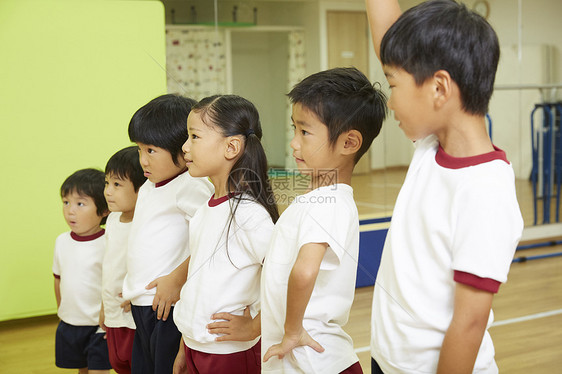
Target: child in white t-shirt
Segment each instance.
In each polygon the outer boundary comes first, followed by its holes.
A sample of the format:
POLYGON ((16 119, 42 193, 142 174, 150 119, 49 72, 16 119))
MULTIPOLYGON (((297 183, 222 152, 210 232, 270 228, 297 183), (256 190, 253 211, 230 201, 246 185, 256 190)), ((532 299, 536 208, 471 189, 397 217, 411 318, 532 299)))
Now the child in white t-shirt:
POLYGON ((261 141, 262 131, 257 110, 253 104, 244 98, 232 94, 207 97, 192 107, 187 123, 189 137, 183 148, 190 174, 195 177, 209 177, 215 188, 215 193, 207 203, 197 211, 190 223, 190 251, 188 277, 174 312, 174 319, 183 337, 178 354, 174 373, 186 372, 206 374, 221 373, 239 374, 260 373, 260 330, 259 303, 261 268, 278 213, 267 174, 267 160, 261 141))
POLYGON ((83 374, 94 371, 98 373, 109 373, 110 365, 107 346, 103 332, 98 326, 101 298, 102 272, 102 263, 105 247, 104 229, 100 226, 105 222, 108 211, 103 193, 104 185, 104 172, 94 169, 82 169, 74 173, 65 180, 60 189, 64 217, 71 230, 60 235, 56 240, 53 265, 53 273, 55 277, 55 293, 60 321, 56 333, 56 367, 78 369, 83 374))
POLYGON ((206 202, 213 192, 212 184, 206 178, 192 178, 187 171, 181 147, 187 138, 186 120, 194 100, 176 95, 163 95, 152 100, 134 113, 129 125, 129 139, 138 144, 140 163, 148 180, 140 187, 129 237, 127 260, 127 271, 123 286, 123 298, 132 302, 132 313, 136 327, 132 358, 133 371, 137 371, 136 367, 158 374, 171 372, 181 336, 171 316, 172 305, 179 299, 179 293, 186 278, 189 235, 189 222, 198 208, 206 202))
POLYGON ((385 97, 356 68, 336 68, 311 75, 296 85, 288 95, 292 102, 292 116, 295 132, 291 145, 300 173, 311 176, 307 194, 298 196, 284 212, 276 224, 262 274, 262 318, 263 372, 336 373, 362 373, 350 336, 342 328, 347 322, 354 296, 359 246, 359 220, 350 183, 354 166, 378 134, 386 114, 385 97))
POLYGON ((100 313, 100 327, 105 330, 111 366, 119 374, 131 374, 131 359, 135 330, 135 326, 130 309, 130 303, 122 298, 123 281, 127 271, 127 254, 128 238, 134 213, 138 190, 146 180, 139 162, 138 149, 135 145, 123 149, 114 154, 108 161, 105 171, 105 188, 104 193, 110 212, 106 224, 106 249, 102 269, 102 307, 100 313))
POLYGON ((500 49, 496 33, 487 21, 460 2, 446 0, 426 1, 401 14, 397 0, 368 0, 367 7, 376 53, 381 60, 392 93, 388 103, 406 136, 414 143, 415 151, 403 185, 396 201, 374 288, 371 327, 372 373, 488 373, 498 373, 492 340, 487 330, 493 321, 492 300, 507 276, 523 227, 523 222, 516 197, 513 169, 504 152, 494 146, 487 132, 485 117, 493 90, 500 49))

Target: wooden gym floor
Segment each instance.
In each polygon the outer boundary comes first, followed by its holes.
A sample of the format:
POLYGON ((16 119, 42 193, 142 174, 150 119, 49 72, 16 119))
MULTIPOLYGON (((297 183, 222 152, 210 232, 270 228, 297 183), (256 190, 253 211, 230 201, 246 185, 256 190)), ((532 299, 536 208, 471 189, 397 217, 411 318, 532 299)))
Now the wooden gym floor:
MULTIPOLYGON (((501 286, 499 293, 495 296, 493 306, 495 322, 490 329, 496 351, 496 360, 501 372, 511 374, 528 373, 539 374, 560 372, 562 365, 562 292, 562 256, 512 264, 507 283, 501 286)), ((47 374, 73 371, 56 368, 54 364, 54 335, 58 319, 53 315, 22 320, 0 322, 0 373, 11 374, 47 374)), ((354 176, 352 183, 360 216, 373 216, 389 215, 405 174, 405 168, 354 176)), ((370 362, 369 345, 372 287, 357 288, 355 299, 346 329, 353 339, 364 373, 370 373, 370 362)), ((532 224, 533 212, 530 182, 518 179, 517 186, 519 201, 526 224, 532 224)), ((526 256, 562 252, 562 245, 520 251, 515 256, 526 256)), ((287 186, 274 185, 277 192, 289 199, 300 186, 287 186)), ((281 211, 288 204, 280 202, 281 211)))

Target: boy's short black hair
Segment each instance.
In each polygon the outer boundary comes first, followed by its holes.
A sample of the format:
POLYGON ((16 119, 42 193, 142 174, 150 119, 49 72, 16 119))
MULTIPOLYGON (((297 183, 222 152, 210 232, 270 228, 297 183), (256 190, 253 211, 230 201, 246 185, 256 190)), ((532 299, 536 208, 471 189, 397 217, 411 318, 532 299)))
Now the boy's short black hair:
POLYGON ((391 26, 382 39, 380 56, 382 64, 401 68, 413 76, 417 84, 421 85, 438 70, 446 70, 459 87, 463 108, 468 114, 485 115, 492 95, 496 72, 500 54, 499 42, 496 33, 484 18, 453 0, 434 0, 422 3, 404 12, 396 22, 391 26))
POLYGON ((187 128, 187 118, 192 106, 197 102, 195 100, 175 94, 167 94, 155 98, 137 110, 130 121, 128 131, 130 140, 165 149, 170 153, 175 164, 178 166, 177 156, 183 154, 182 147, 188 137, 187 128))
POLYGON ((304 107, 313 112, 323 124, 327 125, 329 136, 329 141, 332 146, 341 134, 354 129, 361 133, 363 140, 361 147, 354 158, 356 163, 367 150, 368 150, 373 140, 379 133, 387 112, 385 95, 378 89, 374 87, 364 74, 355 68, 336 68, 316 73, 309 76, 294 86, 288 95, 293 105, 299 103, 304 107))
MULTIPOLYGON (((75 192, 83 196, 87 196, 92 198, 97 208, 97 215, 101 217, 108 212, 108 206, 104 195, 105 183, 105 175, 103 171, 92 168, 88 168, 79 170, 70 175, 63 183, 61 186, 60 191, 61 198, 63 198, 69 194, 75 192)), ((105 224, 106 218, 104 216, 100 224, 105 224)))
POLYGON ((140 187, 146 181, 146 177, 144 176, 144 172, 140 164, 139 158, 138 147, 136 146, 131 146, 122 149, 115 153, 108 161, 105 170, 105 175, 113 175, 121 179, 129 179, 133 185, 136 193, 140 187))

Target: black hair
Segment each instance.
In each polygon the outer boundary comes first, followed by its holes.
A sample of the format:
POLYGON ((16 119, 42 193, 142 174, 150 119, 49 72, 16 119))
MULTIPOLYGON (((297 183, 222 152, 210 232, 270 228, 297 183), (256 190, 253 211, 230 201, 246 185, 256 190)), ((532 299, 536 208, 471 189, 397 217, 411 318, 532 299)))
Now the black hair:
MULTIPOLYGON (((63 198, 74 191, 80 195, 92 198, 96 206, 97 215, 101 217, 108 212, 108 206, 104 195, 105 183, 105 175, 103 171, 92 168, 77 170, 65 180, 61 186, 60 191, 61 198, 63 198)), ((105 224, 107 217, 103 217, 100 224, 105 224)))
POLYGON ((122 149, 115 153, 108 161, 105 170, 105 175, 113 175, 121 179, 129 179, 133 185, 136 193, 140 187, 146 181, 146 177, 144 176, 144 172, 140 164, 139 158, 138 147, 136 146, 131 146, 122 149))
POLYGON ((355 163, 368 150, 373 140, 379 133, 387 113, 385 95, 369 81, 365 75, 355 68, 335 68, 316 73, 309 76, 294 86, 287 96, 293 105, 299 103, 304 107, 313 112, 328 129, 330 145, 334 145, 341 134, 351 130, 358 130, 363 137, 362 144, 355 157, 355 163))
POLYGON ((167 94, 155 98, 137 110, 131 119, 128 130, 130 140, 133 142, 138 142, 162 148, 169 152, 175 165, 179 166, 177 158, 178 155, 183 155, 182 147, 187 138, 187 118, 191 108, 196 102, 195 100, 178 95, 172 94, 167 94))
POLYGON ((469 114, 485 115, 492 95, 495 77, 500 54, 499 42, 496 33, 485 19, 462 4, 452 0, 435 0, 422 3, 404 12, 385 34, 381 43, 381 62, 385 65, 394 66, 403 69, 414 77, 416 84, 421 85, 438 70, 446 70, 459 87, 463 110, 469 114))
POLYGON ((255 106, 249 101, 237 95, 215 95, 203 99, 193 107, 192 111, 200 113, 202 121, 208 125, 215 125, 225 137, 242 135, 245 140, 242 154, 235 163, 230 171, 226 188, 235 194, 231 200, 231 217, 229 228, 239 203, 244 198, 243 193, 247 194, 266 209, 274 223, 278 220, 279 215, 268 176, 267 156, 261 143, 262 131, 258 112, 255 106))

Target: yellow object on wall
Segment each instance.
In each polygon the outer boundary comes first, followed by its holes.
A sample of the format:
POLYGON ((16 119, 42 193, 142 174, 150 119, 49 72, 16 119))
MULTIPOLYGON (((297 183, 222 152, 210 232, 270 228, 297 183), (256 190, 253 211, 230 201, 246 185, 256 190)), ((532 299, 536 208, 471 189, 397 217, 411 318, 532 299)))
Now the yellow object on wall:
POLYGON ((164 9, 160 1, 42 1, 2 0, 0 4, 0 104, 1 174, 0 315, 0 320, 37 316, 57 312, 53 288, 52 261, 55 238, 61 233, 69 230, 63 219, 59 188, 66 177, 76 170, 89 167, 104 168, 109 157, 118 150, 129 145, 127 126, 134 112, 151 99, 166 92, 164 9))

